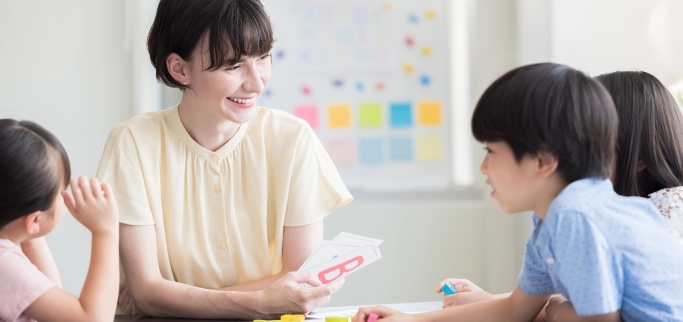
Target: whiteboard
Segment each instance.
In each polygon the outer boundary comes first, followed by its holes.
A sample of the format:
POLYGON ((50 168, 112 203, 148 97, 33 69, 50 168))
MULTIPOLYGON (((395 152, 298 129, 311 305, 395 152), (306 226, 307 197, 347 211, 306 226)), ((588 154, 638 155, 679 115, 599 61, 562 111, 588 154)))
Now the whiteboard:
POLYGON ((273 50, 273 76, 260 100, 260 105, 286 111, 307 121, 313 128, 337 167, 347 187, 355 191, 384 192, 446 189, 452 185, 451 123, 449 65, 448 0, 396 1, 358 0, 263 0, 271 17, 276 40, 273 50))

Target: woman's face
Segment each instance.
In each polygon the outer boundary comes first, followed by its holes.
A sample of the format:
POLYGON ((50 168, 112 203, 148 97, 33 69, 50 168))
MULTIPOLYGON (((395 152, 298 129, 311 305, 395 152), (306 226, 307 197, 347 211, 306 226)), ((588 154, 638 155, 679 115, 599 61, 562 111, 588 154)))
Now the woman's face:
MULTIPOLYGON (((242 56, 236 64, 231 66, 223 66, 216 70, 206 70, 210 63, 210 58, 208 42, 205 36, 195 50, 192 60, 188 62, 189 71, 187 79, 189 89, 185 90, 183 100, 189 99, 193 105, 205 111, 211 119, 228 120, 235 123, 244 123, 252 119, 254 115, 254 108, 260 96, 271 77, 272 71, 270 53, 261 56, 253 57, 242 56)), ((232 49, 230 56, 234 55, 232 49)))

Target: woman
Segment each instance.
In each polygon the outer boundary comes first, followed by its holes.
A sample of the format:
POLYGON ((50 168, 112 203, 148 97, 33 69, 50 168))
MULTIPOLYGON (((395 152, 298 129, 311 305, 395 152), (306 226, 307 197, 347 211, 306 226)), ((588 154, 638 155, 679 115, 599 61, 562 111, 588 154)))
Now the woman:
POLYGON ((155 316, 206 318, 256 318, 280 313, 307 312, 329 300, 329 295, 341 287, 343 281, 322 285, 308 273, 286 273, 296 271, 322 241, 323 218, 336 208, 353 200, 329 157, 311 129, 305 122, 285 113, 258 107, 256 103, 271 75, 271 51, 273 39, 269 18, 259 0, 225 0, 217 1, 161 0, 148 39, 148 49, 159 80, 169 86, 179 88, 183 94, 179 105, 164 111, 148 113, 124 122, 111 131, 96 177, 111 184, 116 194, 120 210, 121 263, 124 275, 119 303, 123 312, 155 316), (300 288, 303 282, 315 287, 300 288))
MULTIPOLYGON (((627 71, 605 74, 595 77, 608 91, 612 97, 617 111, 619 122, 616 151, 611 178, 616 192, 624 196, 633 196, 648 197, 660 212, 668 226, 668 231, 683 244, 683 155, 683 116, 679 107, 671 94, 662 83, 651 74, 640 71, 627 71)), ((462 279, 446 279, 439 285, 438 292, 445 282, 458 288, 458 294, 444 297, 444 307, 458 306, 503 297, 510 294, 492 295, 468 280, 462 279)), ((550 310, 557 308, 567 299, 559 297, 550 300, 556 303, 550 310)), ((545 316, 539 316, 540 321, 545 316)), ((567 312, 571 315, 576 312, 567 312)))

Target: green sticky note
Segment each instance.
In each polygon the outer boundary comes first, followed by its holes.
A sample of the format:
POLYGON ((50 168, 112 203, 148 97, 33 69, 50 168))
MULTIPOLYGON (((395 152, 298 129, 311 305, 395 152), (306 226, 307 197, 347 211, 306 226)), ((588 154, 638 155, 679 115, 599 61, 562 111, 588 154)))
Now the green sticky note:
POLYGON ((382 125, 382 105, 379 103, 373 103, 361 103, 360 106, 360 123, 359 121, 361 127, 378 127, 382 125))

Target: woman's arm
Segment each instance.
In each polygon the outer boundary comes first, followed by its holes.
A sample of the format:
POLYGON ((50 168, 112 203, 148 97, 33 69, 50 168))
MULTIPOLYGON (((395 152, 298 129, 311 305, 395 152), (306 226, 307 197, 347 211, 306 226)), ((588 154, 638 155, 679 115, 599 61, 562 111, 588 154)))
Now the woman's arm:
POLYGON ((198 318, 259 318, 280 313, 304 313, 329 301, 329 295, 341 287, 342 283, 333 283, 313 288, 300 288, 299 283, 319 284, 310 273, 289 273, 266 289, 258 292, 244 292, 209 290, 167 280, 162 277, 158 266, 155 225, 135 226, 120 224, 120 243, 121 261, 128 285, 132 302, 128 305, 134 305, 137 311, 149 316, 198 318))
POLYGON ((44 236, 26 241, 21 244, 21 248, 26 257, 47 277, 52 281, 60 288, 62 288, 61 280, 58 269, 44 236))
POLYGON ((247 283, 232 286, 219 289, 227 291, 239 291, 243 292, 252 291, 257 291, 265 289, 277 280, 289 272, 297 271, 314 251, 316 250, 323 240, 323 220, 319 222, 307 225, 294 227, 284 227, 283 240, 283 267, 282 272, 265 278, 247 283))

